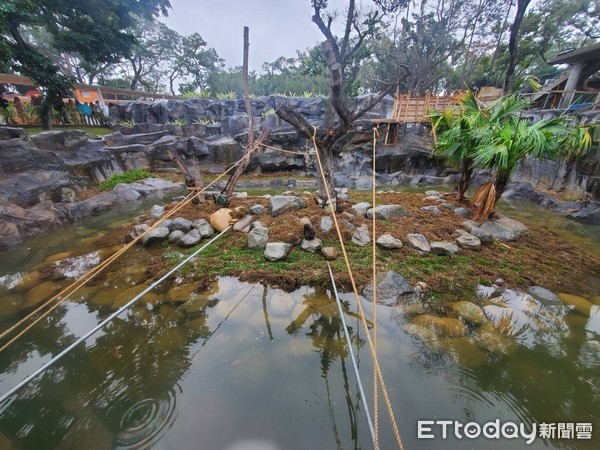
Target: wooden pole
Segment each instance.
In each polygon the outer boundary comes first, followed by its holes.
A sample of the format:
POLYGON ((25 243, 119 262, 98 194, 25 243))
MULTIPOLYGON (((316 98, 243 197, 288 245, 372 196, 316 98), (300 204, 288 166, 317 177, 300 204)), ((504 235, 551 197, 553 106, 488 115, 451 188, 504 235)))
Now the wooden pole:
POLYGON ((244 26, 243 33, 244 44, 243 53, 243 97, 247 114, 249 119, 248 134, 248 148, 252 148, 254 143, 253 114, 249 98, 249 79, 248 81, 249 73, 249 28, 244 26))

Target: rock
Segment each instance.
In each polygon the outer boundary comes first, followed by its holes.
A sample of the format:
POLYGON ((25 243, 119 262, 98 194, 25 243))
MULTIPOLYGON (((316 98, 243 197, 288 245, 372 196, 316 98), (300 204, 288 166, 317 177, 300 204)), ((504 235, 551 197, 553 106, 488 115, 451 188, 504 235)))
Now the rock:
POLYGON ((149 229, 149 226, 145 224, 138 224, 133 227, 126 236, 125 239, 125 243, 129 243, 135 239, 136 238, 140 236, 149 229))
POLYGON ((337 250, 333 247, 324 247, 320 250, 323 255, 325 259, 329 261, 334 260, 338 257, 337 250))
POLYGON ((144 247, 148 247, 159 243, 166 239, 170 233, 168 228, 159 226, 151 230, 147 233, 141 238, 141 242, 144 247))
POLYGON ((264 213, 264 206, 257 204, 258 205, 253 205, 249 210, 250 214, 255 215, 260 215, 264 213))
POLYGON ((454 209, 454 213, 466 218, 468 218, 470 215, 469 211, 465 208, 463 207, 459 207, 454 209))
POLYGON ((421 234, 407 234, 407 240, 410 247, 415 249, 420 252, 425 253, 429 253, 431 250, 430 246, 426 238, 421 234))
POLYGON ((372 176, 364 175, 362 175, 357 178, 355 182, 355 186, 357 190, 364 190, 371 189, 372 187, 372 176))
POLYGON ((471 323, 475 325, 481 325, 489 321, 488 320, 483 310, 480 306, 468 301, 460 301, 452 304, 452 309, 466 322, 471 323))
POLYGON ((425 195, 430 196, 440 197, 442 194, 439 192, 435 190, 427 190, 426 192, 425 190, 425 195))
POLYGON ((323 233, 325 233, 329 232, 332 228, 334 224, 333 221, 330 216, 322 216, 320 224, 320 228, 323 233))
POLYGON ((159 222, 159 225, 164 227, 169 228, 172 222, 172 219, 166 219, 159 222))
POLYGON ((250 225, 254 219, 255 218, 251 215, 246 215, 241 219, 234 224, 233 229, 234 231, 243 232, 248 232, 250 228, 250 225))
POLYGON ((558 306, 562 305, 561 299, 557 295, 546 289, 542 287, 538 286, 531 286, 527 291, 534 299, 547 306, 558 306))
POLYGON ((186 235, 187 234, 180 230, 176 230, 174 231, 173 231, 169 234, 168 239, 170 243, 176 243, 186 235))
POLYGON ((269 237, 268 228, 264 227, 254 227, 248 234, 248 248, 265 248, 268 242, 269 237))
POLYGON ((265 258, 270 261, 280 261, 285 259, 292 248, 292 245, 287 243, 267 243, 265 248, 264 255, 265 258))
POLYGON ((142 198, 142 195, 131 187, 129 184, 119 183, 112 189, 112 193, 116 195, 120 199, 127 203, 136 201, 142 198))
POLYGON ((370 242, 370 236, 368 226, 365 224, 363 224, 354 232, 352 238, 352 242, 359 246, 367 246, 370 242))
POLYGON ((527 233, 527 227, 523 224, 515 220, 510 219, 504 216, 500 216, 494 221, 489 220, 483 223, 480 228, 485 231, 491 234, 494 239, 505 241, 514 241, 523 235, 527 233))
POLYGON ((352 223, 347 220, 343 219, 339 220, 339 223, 347 228, 349 231, 354 232, 356 228, 352 223))
POLYGON ((228 228, 232 220, 232 210, 227 208, 222 208, 210 215, 210 224, 216 231, 221 232, 228 228))
POLYGON ((321 249, 322 247, 322 243, 321 239, 317 238, 315 238, 311 240, 304 239, 301 244, 301 249, 311 253, 315 253, 321 249))
POLYGON ((74 129, 72 130, 67 130, 47 131, 31 136, 31 139, 38 148, 42 150, 56 151, 71 151, 76 150, 84 146, 88 143, 88 138, 85 132, 74 129))
POLYGON ((197 229, 199 232, 201 237, 204 238, 209 237, 213 235, 215 230, 213 228, 205 219, 196 219, 192 224, 192 228, 197 229))
POLYGON ((455 241, 458 246, 462 248, 473 250, 480 250, 481 246, 481 240, 473 235, 462 230, 456 230, 460 235, 455 241))
POLYGON ((403 244, 400 239, 398 239, 388 234, 384 234, 379 237, 376 242, 380 247, 387 249, 399 249, 403 247, 403 244))
POLYGON ((489 243, 493 241, 493 236, 487 231, 482 229, 473 222, 468 220, 467 220, 462 223, 469 230, 470 234, 476 237, 483 243, 489 243))
POLYGON ((192 229, 192 221, 188 220, 184 218, 179 217, 172 220, 170 227, 169 226, 170 231, 180 230, 186 233, 192 229))
MULTIPOLYGON (((378 205, 375 209, 375 215, 376 219, 384 220, 388 220, 401 217, 408 215, 408 211, 400 205, 378 205)), ((373 209, 371 208, 367 210, 367 218, 372 219, 373 217, 373 209)))
POLYGON ((436 206, 433 205, 429 206, 421 207, 420 210, 423 211, 429 212, 435 215, 437 215, 441 214, 441 210, 436 206))
POLYGON ((431 253, 438 255, 454 255, 458 253, 459 249, 457 245, 453 243, 443 241, 445 242, 432 242, 430 246, 431 253))
POLYGON ((155 205, 151 208, 150 213, 150 217, 154 219, 158 219, 159 218, 164 214, 165 210, 163 206, 157 205, 155 205))
MULTIPOLYGON (((400 275, 392 271, 378 273, 376 277, 377 285, 377 303, 388 306, 395 306, 402 300, 408 300, 413 298, 414 294, 414 290, 406 280, 400 275)), ((373 287, 372 283, 364 288, 362 293, 366 300, 373 302, 373 287)))
POLYGON ((185 236, 178 241, 178 245, 182 247, 190 247, 196 245, 201 241, 201 237, 200 232, 196 229, 191 229, 185 236))
POLYGON ((593 306, 591 302, 586 299, 582 297, 570 294, 562 293, 558 295, 561 301, 570 306, 571 305, 576 312, 586 317, 589 317, 593 306))
POLYGON ((439 337, 446 337, 444 338, 465 336, 468 332, 467 328, 459 319, 446 317, 440 317, 424 314, 415 317, 412 322, 413 324, 421 326, 431 330, 439 337))
POLYGON ((295 196, 273 196, 270 200, 270 204, 269 206, 271 215, 275 217, 287 212, 292 211, 298 210, 306 208, 306 204, 302 198, 295 196))
POLYGON ((600 225, 600 203, 592 201, 583 201, 581 207, 578 211, 570 213, 567 217, 586 223, 596 225, 600 225))
POLYGON ((361 202, 356 204, 351 207, 357 217, 366 217, 367 211, 371 208, 371 204, 367 202, 361 202))

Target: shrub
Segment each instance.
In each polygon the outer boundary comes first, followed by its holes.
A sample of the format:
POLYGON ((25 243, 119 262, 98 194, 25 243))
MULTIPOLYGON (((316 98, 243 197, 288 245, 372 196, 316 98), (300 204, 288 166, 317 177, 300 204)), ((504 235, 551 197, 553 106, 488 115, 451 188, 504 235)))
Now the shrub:
POLYGON ((102 191, 110 190, 119 183, 131 183, 141 179, 148 178, 154 175, 144 169, 134 169, 112 177, 108 180, 104 182, 100 183, 99 189, 102 191))

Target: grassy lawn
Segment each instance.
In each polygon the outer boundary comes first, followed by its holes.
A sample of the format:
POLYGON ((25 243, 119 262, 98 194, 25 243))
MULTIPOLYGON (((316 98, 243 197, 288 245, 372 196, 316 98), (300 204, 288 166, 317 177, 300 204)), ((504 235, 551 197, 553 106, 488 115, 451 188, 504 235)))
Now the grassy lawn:
MULTIPOLYGON (((81 130, 89 134, 96 136, 100 136, 112 133, 113 131, 111 128, 105 127, 77 126, 56 126, 52 128, 53 131, 60 130, 81 130)), ((25 127, 25 129, 29 135, 34 135, 40 133, 44 131, 41 127, 25 127)))

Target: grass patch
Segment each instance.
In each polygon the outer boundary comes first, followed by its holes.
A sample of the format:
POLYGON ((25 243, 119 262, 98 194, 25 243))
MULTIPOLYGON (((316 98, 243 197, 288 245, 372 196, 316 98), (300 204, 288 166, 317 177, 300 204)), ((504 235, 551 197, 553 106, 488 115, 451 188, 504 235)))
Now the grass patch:
POLYGON ((153 176, 153 174, 149 172, 144 169, 134 169, 114 176, 99 185, 99 190, 104 191, 111 190, 116 184, 121 183, 130 183, 146 178, 153 176))

